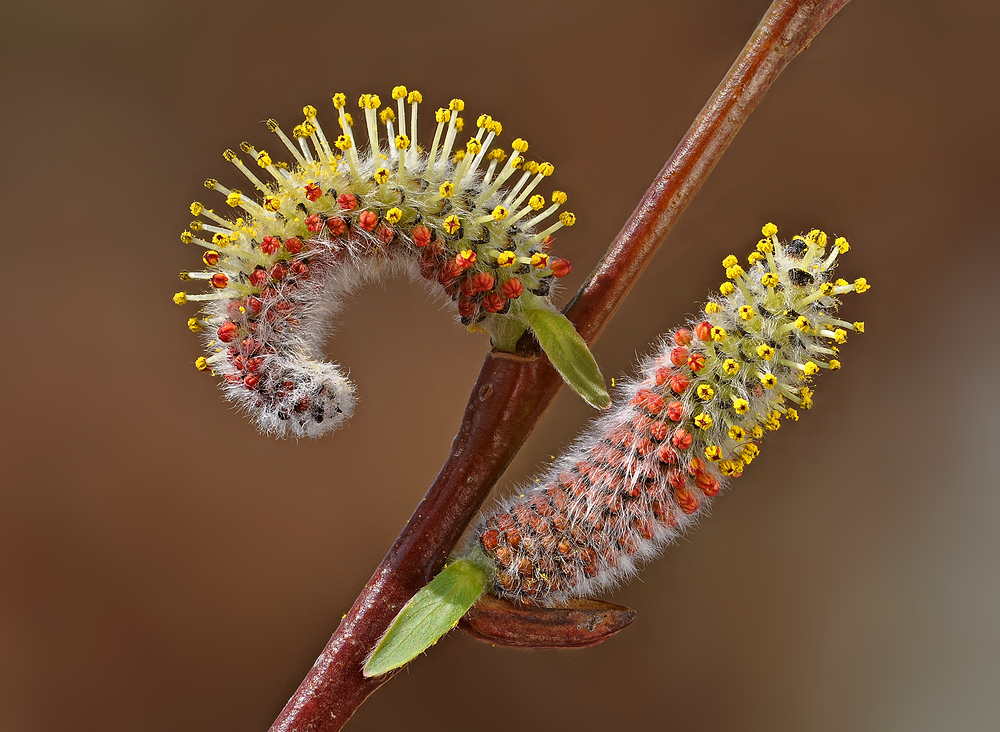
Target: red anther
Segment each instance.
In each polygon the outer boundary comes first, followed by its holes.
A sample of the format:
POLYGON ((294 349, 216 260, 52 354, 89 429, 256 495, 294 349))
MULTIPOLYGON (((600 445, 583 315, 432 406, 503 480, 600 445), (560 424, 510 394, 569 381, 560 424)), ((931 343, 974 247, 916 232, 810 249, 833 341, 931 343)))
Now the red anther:
POLYGON ((432 241, 432 233, 429 227, 421 225, 412 228, 411 235, 413 241, 416 246, 422 248, 427 246, 432 241))
POLYGON ((488 529, 481 535, 480 540, 483 547, 487 552, 491 552, 496 549, 500 542, 500 533, 495 529, 488 529))
POLYGON ((655 382, 657 386, 663 386, 670 378, 674 371, 666 367, 659 367, 655 373, 655 382))
POLYGON ((265 236, 260 244, 262 252, 268 255, 274 255, 280 249, 281 243, 278 239, 272 236, 265 236))
POLYGON ((684 513, 690 515, 697 511, 700 503, 698 497, 691 491, 685 488, 674 488, 674 495, 678 505, 684 513))
POLYGON ((636 452, 643 457, 646 457, 652 454, 656 450, 656 446, 650 439, 643 437, 638 439, 637 440, 635 446, 636 452))
POLYGON ((466 277, 462 277, 460 284, 460 291, 462 295, 469 297, 473 296, 475 292, 473 284, 472 279, 466 277))
POLYGON ((513 277, 502 283, 501 290, 504 296, 509 299, 515 299, 523 293, 524 287, 520 281, 516 278, 513 277))
POLYGON ((684 347, 676 347, 671 351, 670 358, 673 365, 679 367, 685 364, 688 359, 688 349, 684 347))
POLYGON ((262 307, 262 303, 260 299, 254 296, 248 296, 244 301, 246 309, 253 315, 256 315, 260 313, 262 307))
POLYGON ((344 234, 347 228, 346 220, 339 216, 332 217, 327 220, 327 226, 333 236, 340 236, 344 234))
POLYGON ((295 307, 293 303, 287 300, 282 300, 275 304, 274 308, 277 312, 283 316, 287 316, 293 311, 295 307))
POLYGON ((382 244, 389 244, 394 240, 396 233, 394 227, 384 224, 379 226, 376 235, 379 240, 382 244))
POLYGON ((248 374, 243 380, 246 387, 250 389, 254 389, 258 384, 260 380, 258 376, 254 374, 248 374))
POLYGON ((483 300, 483 306, 489 313, 496 313, 502 310, 506 305, 507 300, 495 292, 490 292, 483 300))
POLYGON ((440 271, 438 273, 438 282, 444 284, 455 278, 462 274, 463 270, 461 266, 457 264, 454 260, 447 260, 441 267, 440 271))
POLYGON ((322 220, 318 214, 311 214, 305 218, 306 227, 310 232, 317 233, 321 231, 324 225, 322 220))
POLYGON ((682 374, 674 374, 670 380, 670 388, 674 393, 679 395, 684 393, 690 384, 689 380, 682 374))
POLYGON ((227 383, 232 384, 241 383, 242 379, 239 374, 228 373, 223 376, 224 379, 227 383))
POLYGON ((302 397, 295 403, 294 410, 299 413, 302 413, 308 410, 311 404, 309 397, 302 397))
POLYGON ((480 272, 473 276, 472 283, 475 292, 487 292, 493 289, 495 282, 493 275, 487 272, 480 272))
POLYGON ((257 267, 249 274, 248 279, 251 285, 255 287, 263 287, 269 280, 269 276, 266 270, 261 267, 257 267))
POLYGON ((219 340, 226 343, 230 343, 238 337, 239 331, 238 327, 235 323, 227 321, 218 328, 217 335, 219 340))
POLYGON ((216 273, 212 275, 210 281, 212 286, 218 289, 222 289, 226 287, 228 283, 228 277, 223 273, 216 273))
POLYGON ((657 454, 659 461, 669 465, 674 465, 677 461, 678 457, 676 451, 668 444, 664 444, 659 450, 657 454))
POLYGON ((261 346, 260 342, 248 337, 243 340, 240 345, 242 353, 251 354, 259 350, 261 346))
POLYGON ((305 194, 308 200, 315 203, 323 194, 322 188, 311 183, 310 183, 305 186, 305 194))
POLYGON ((693 353, 688 360, 688 366, 693 372, 698 372, 705 367, 705 357, 699 353, 693 353))
POLYGON ((285 249, 291 254, 295 255, 299 253, 303 250, 304 246, 303 242, 299 239, 295 237, 291 237, 284 242, 285 249))
POLYGON ((655 415, 661 414, 666 405, 666 404, 662 397, 656 394, 650 393, 646 401, 646 407, 649 412, 655 415))
POLYGON ((676 447, 683 450, 689 449, 693 442, 693 436, 683 428, 678 428, 671 438, 671 443, 676 447))
POLYGON ((674 422, 680 422, 683 417, 684 411, 683 404, 676 401, 672 401, 667 405, 666 412, 667 418, 674 422))
POLYGON ((309 268, 305 261, 297 260, 290 264, 290 271, 297 277, 303 279, 307 278, 309 275, 309 268))
POLYGON ((669 433, 669 429, 667 425, 661 422, 657 422, 652 425, 650 429, 650 434, 655 440, 662 441, 666 439, 669 433))
POLYGON ((695 479, 695 483, 697 486, 705 495, 710 497, 716 495, 719 491, 721 486, 719 482, 715 477, 708 473, 698 473, 695 479))
MULTIPOLYGON (((268 285, 262 289, 260 295, 261 299, 265 301, 269 301, 277 298, 278 293, 276 288, 270 285, 268 285)), ((265 274, 266 277, 266 271, 265 274)))
POLYGON ((673 336, 674 343, 679 346, 689 345, 692 341, 692 334, 690 330, 681 328, 676 331, 673 336))
POLYGON ((560 278, 564 277, 570 273, 572 269, 570 261, 564 258, 558 258, 551 261, 550 268, 553 274, 556 278, 560 278))
POLYGON ((242 354, 238 354, 231 359, 234 367, 240 371, 244 371, 246 364, 246 358, 242 354))
POLYGON ((362 228, 370 232, 374 231, 378 222, 378 218, 374 211, 366 210, 361 213, 359 217, 359 223, 362 228))
POLYGON ((214 266, 218 263, 219 259, 219 253, 213 250, 208 250, 204 252, 202 259, 204 263, 208 266, 214 266))
POLYGON ((701 341, 710 341, 711 339, 712 324, 706 321, 698 324, 695 329, 695 334, 701 341))
POLYGON ((684 488, 686 485, 686 476, 680 470, 670 470, 667 477, 667 481, 670 486, 674 488, 684 488))
POLYGON ((269 273, 272 279, 279 281, 283 279, 287 276, 288 270, 286 263, 282 261, 277 261, 272 267, 269 273))
POLYGON ((646 400, 650 393, 648 389, 639 389, 630 401, 630 405, 635 406, 641 406, 645 404, 646 400))
POLYGON ((691 475, 698 475, 704 473, 707 469, 707 465, 704 460, 699 457, 693 457, 688 465, 688 470, 691 475))
POLYGON ((255 373, 259 373, 263 365, 264 359, 263 357, 257 356, 248 359, 246 363, 246 368, 248 372, 255 373))
POLYGON ((337 200, 339 207, 346 211, 354 211, 358 206, 356 197, 352 194, 345 193, 340 195, 337 200))
POLYGON ((469 318, 476 312, 477 306, 475 301, 470 298, 464 297, 460 297, 458 303, 458 310, 461 317, 469 318))
POLYGON ((464 252, 458 253, 455 257, 455 261, 463 270, 470 268, 475 264, 477 257, 476 253, 471 250, 464 250, 469 252, 468 253, 467 257, 464 252))
POLYGON ((229 317, 234 318, 238 318, 241 313, 240 308, 241 304, 239 300, 231 300, 226 303, 226 310, 229 317))

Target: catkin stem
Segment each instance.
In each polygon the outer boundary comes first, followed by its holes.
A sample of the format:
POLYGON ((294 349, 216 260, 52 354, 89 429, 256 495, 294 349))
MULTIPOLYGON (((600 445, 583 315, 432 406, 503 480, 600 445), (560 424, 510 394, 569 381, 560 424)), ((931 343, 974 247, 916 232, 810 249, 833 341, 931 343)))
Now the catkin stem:
MULTIPOLYGON (((333 732, 342 728, 361 703, 394 673, 368 679, 361 674, 365 659, 404 604, 440 570, 444 560, 563 383, 561 378, 530 337, 523 337, 516 354, 488 353, 447 461, 409 522, 273 726, 270 732, 333 732)), ((587 342, 595 340, 740 129, 779 74, 849 0, 775 0, 743 50, 654 181, 594 272, 564 312, 587 342)))

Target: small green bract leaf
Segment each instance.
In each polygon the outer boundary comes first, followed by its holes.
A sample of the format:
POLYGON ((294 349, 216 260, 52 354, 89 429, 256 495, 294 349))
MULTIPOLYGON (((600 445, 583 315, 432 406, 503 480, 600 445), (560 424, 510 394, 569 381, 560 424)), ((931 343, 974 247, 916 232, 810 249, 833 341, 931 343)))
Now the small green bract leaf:
POLYGON ((449 565, 407 603, 395 618, 367 661, 363 670, 364 677, 375 677, 401 667, 432 645, 455 626, 486 589, 487 579, 485 572, 468 559, 460 559, 449 565))
POLYGON ((543 350, 569 386, 591 405, 603 409, 610 406, 611 400, 598 366, 586 343, 566 317, 557 311, 542 307, 524 310, 524 316, 543 350))

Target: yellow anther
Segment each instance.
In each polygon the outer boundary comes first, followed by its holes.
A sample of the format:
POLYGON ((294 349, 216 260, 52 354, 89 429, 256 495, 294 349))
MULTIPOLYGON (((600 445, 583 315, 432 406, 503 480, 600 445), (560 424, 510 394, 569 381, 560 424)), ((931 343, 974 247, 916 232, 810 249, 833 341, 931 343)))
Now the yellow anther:
POLYGON ((238 207, 242 202, 242 194, 238 191, 233 190, 227 195, 226 202, 230 207, 238 207))
POLYGON ((273 119, 269 119, 264 123, 270 132, 275 132, 279 129, 279 125, 277 121, 273 119))
POLYGON ((751 429, 751 434, 754 439, 759 439, 763 437, 764 433, 763 429, 758 425, 754 425, 751 429))
POLYGON ((492 160, 502 161, 506 158, 506 154, 503 150, 499 149, 494 149, 487 155, 487 159, 492 160))
POLYGON ((764 255, 759 252, 755 251, 748 254, 748 264, 752 265, 764 260, 764 255))
POLYGON ((719 289, 721 294, 728 297, 734 293, 736 288, 731 282, 728 281, 721 284, 719 289))
POLYGON ((536 194, 529 198, 528 202, 530 207, 534 210, 539 210, 545 206, 545 200, 543 196, 536 194))
POLYGON ((513 141, 512 145, 513 149, 520 153, 526 152, 528 148, 528 142, 521 138, 518 138, 513 141))
POLYGON ((459 132, 463 131, 464 125, 464 119, 461 117, 457 117, 455 123, 455 130, 459 132))
POLYGON ((187 324, 188 328, 193 332, 199 332, 203 329, 201 325, 197 318, 193 317, 188 319, 187 324))
MULTIPOLYGON (((749 464, 759 455, 759 448, 753 444, 746 444, 741 453, 741 457, 744 463, 749 464)), ((755 427, 754 432, 759 431, 760 427, 755 427)), ((762 433, 758 436, 754 435, 757 439, 764 434, 762 433)))
POLYGON ((413 103, 422 103, 423 101, 422 94, 416 90, 412 90, 407 96, 407 102, 412 104, 413 103))
POLYGON ((539 166, 537 161, 528 161, 524 163, 524 170, 528 172, 533 174, 537 172, 539 166))
POLYGON ((450 181, 444 181, 439 187, 439 193, 442 198, 450 198, 454 193, 454 184, 450 181))
POLYGON ((380 168, 375 171, 374 176, 373 176, 376 183, 383 185, 388 182, 390 175, 390 171, 385 168, 380 168))
POLYGON ((477 119, 476 124, 478 128, 486 128, 488 129, 492 127, 492 123, 493 121, 491 115, 481 114, 477 119))
POLYGON ((804 316, 799 316, 795 321, 794 326, 799 330, 804 332, 808 332, 811 328, 808 318, 804 316))
POLYGON ((343 129, 345 128, 345 124, 348 128, 353 126, 353 117, 348 113, 344 113, 342 118, 338 118, 338 125, 343 129))
POLYGON ((205 371, 208 367, 208 363, 206 357, 200 357, 196 359, 195 364, 196 368, 200 371, 205 371))
POLYGON ((787 408, 784 414, 785 418, 794 421, 798 421, 799 418, 797 410, 793 408, 787 408))
POLYGON ((768 389, 771 389, 775 387, 777 383, 776 377, 770 373, 765 373, 760 375, 760 381, 763 386, 768 389))
POLYGON ((181 271, 178 275, 180 280, 185 281, 186 281, 190 280, 190 276, 189 272, 185 271, 181 271))
POLYGON ((549 262, 549 255, 541 252, 536 252, 531 256, 530 263, 534 268, 543 269, 547 267, 549 262))
POLYGON ((497 258, 497 264, 501 267, 511 267, 517 262, 516 252, 508 250, 500 253, 497 258))
POLYGON ((777 226, 769 222, 762 227, 762 233, 764 237, 771 237, 775 235, 778 230, 777 226))
POLYGON ((185 292, 176 292, 173 297, 173 302, 178 305, 184 305, 187 301, 187 296, 185 292))
POLYGON ((379 117, 382 123, 386 124, 390 121, 395 121, 396 117, 394 112, 391 107, 388 106, 379 113, 379 117))
POLYGON ((502 221, 508 217, 509 213, 508 209, 502 206, 497 206, 492 212, 492 216, 494 220, 498 221, 502 221))
POLYGON ((742 441, 746 436, 746 432, 740 427, 736 425, 729 428, 728 434, 731 439, 738 441, 742 441))
POLYGON ((853 323, 855 331, 859 333, 865 333, 865 323, 862 321, 857 321, 853 323))
POLYGON ((212 240, 213 244, 221 248, 228 246, 231 241, 229 237, 224 234, 220 233, 213 234, 212 240))
POLYGON ((820 286, 819 291, 825 296, 832 296, 834 293, 834 285, 830 283, 824 283, 820 286))
POLYGON ((308 132, 303 124, 299 124, 294 127, 292 131, 293 136, 297 138, 304 137, 308 137, 308 132))
POLYGON ((314 119, 317 115, 317 111, 315 107, 311 105, 307 105, 303 107, 303 114, 306 119, 314 119))
POLYGON ((449 110, 455 111, 459 112, 464 110, 465 105, 463 100, 455 98, 457 99, 452 99, 449 103, 449 110))
POLYGON ((839 370, 841 367, 841 362, 836 359, 831 359, 829 362, 829 366, 831 370, 839 370))
POLYGON ((181 241, 185 244, 189 244, 193 242, 195 236, 189 231, 183 231, 180 236, 181 241))
POLYGON ((407 96, 407 90, 405 86, 400 85, 393 88, 391 94, 393 100, 398 100, 403 98, 407 96))
POLYGON ((482 147, 481 142, 475 138, 472 138, 466 142, 466 152, 469 154, 474 155, 479 153, 482 147))
POLYGON ((554 173, 554 167, 551 163, 547 162, 542 162, 538 167, 538 173, 548 177, 554 173))
POLYGON ((204 211, 204 207, 202 203, 195 201, 190 206, 190 211, 192 215, 197 216, 201 214, 204 211))
POLYGON ((405 150, 409 148, 410 144, 410 139, 405 135, 397 135, 395 138, 395 147, 399 150, 405 150))
POLYGON ((711 399, 714 395, 714 391, 710 385, 706 384, 700 384, 696 389, 696 394, 701 400, 707 401, 711 399))
POLYGON ((745 414, 749 409, 749 405, 748 401, 742 398, 733 398, 733 404, 734 410, 739 414, 745 414))
POLYGON ((847 339, 847 331, 841 328, 837 328, 834 332, 833 336, 836 343, 841 344, 846 343, 847 339))
POLYGON ((770 287, 774 287, 778 285, 779 281, 778 275, 772 272, 768 272, 763 275, 761 281, 764 286, 770 287))
POLYGON ((703 412, 694 417, 694 424, 701 429, 706 430, 712 427, 713 421, 711 415, 703 412))
POLYGON ((870 289, 870 286, 865 278, 859 278, 854 282, 855 288, 856 293, 862 293, 870 289))
POLYGON ((729 269, 737 265, 739 260, 735 255, 729 255, 723 260, 722 264, 724 268, 729 269))
POLYGON ((849 251, 850 247, 848 241, 843 237, 839 237, 835 239, 834 245, 837 249, 840 254, 845 254, 849 251))
POLYGON ((742 472, 743 464, 741 460, 727 460, 719 462, 719 468, 722 473, 728 477, 736 476, 742 472))
POLYGON ((217 263, 220 256, 219 252, 212 250, 207 250, 202 257, 204 263, 208 266, 214 266, 215 263, 217 263))
POLYGON ((510 159, 509 166, 513 169, 520 169, 524 163, 524 158, 520 156, 516 156, 510 159))
POLYGON ((705 454, 706 458, 713 462, 716 462, 720 460, 722 456, 722 449, 715 445, 711 445, 705 448, 705 454))
POLYGON ((435 113, 435 118, 436 122, 440 123, 444 123, 449 121, 450 117, 450 113, 447 109, 439 108, 435 113))
POLYGON ((811 361, 807 361, 803 367, 803 373, 808 376, 812 376, 819 372, 820 368, 815 362, 811 361))
POLYGON ((569 227, 574 225, 576 221, 575 213, 568 212, 562 212, 559 217, 560 222, 565 226, 569 227))
POLYGON ((827 236, 825 232, 817 229, 813 229, 808 233, 806 238, 811 242, 816 244, 821 247, 825 247, 827 240, 827 236))
POLYGON ((756 351, 759 357, 766 361, 768 361, 774 356, 776 352, 774 348, 766 344, 762 344, 757 347, 756 351))
POLYGON ((272 165, 272 160, 267 151, 261 150, 256 157, 256 161, 259 167, 266 168, 272 165))
POLYGON ((302 127, 304 132, 304 136, 308 137, 312 135, 316 132, 316 126, 307 121, 306 121, 302 123, 302 127))
POLYGON ((463 160, 466 156, 465 151, 461 150, 457 150, 454 155, 452 159, 456 165, 463 160))
POLYGON ((840 287, 846 286, 849 284, 845 279, 839 278, 834 282, 835 286, 840 287))
POLYGON ((352 143, 351 138, 345 135, 339 135, 334 144, 336 148, 342 151, 346 151, 352 147, 352 143))
POLYGON ((194 220, 189 223, 189 228, 196 231, 201 230, 203 226, 202 222, 198 220, 194 220))
POLYGON ((232 162, 236 160, 237 156, 235 152, 231 149, 226 149, 223 154, 223 156, 227 161, 232 162))
POLYGON ((453 214, 444 220, 443 225, 448 234, 453 235, 461 228, 461 223, 457 215, 453 214))
POLYGON ((738 264, 727 268, 726 275, 728 279, 736 279, 743 276, 745 273, 744 269, 738 264))
POLYGON ((281 199, 274 197, 269 197, 265 199, 263 206, 267 211, 273 212, 277 212, 280 208, 281 204, 281 199))
POLYGON ((739 371, 739 364, 735 359, 727 358, 722 362, 722 371, 728 376, 735 376, 739 371))
POLYGON ((359 108, 364 109, 368 106, 368 104, 371 94, 362 94, 359 98, 358 104, 359 108))
POLYGON ((738 312, 741 319, 745 321, 752 320, 755 316, 753 308, 747 305, 744 305, 739 308, 738 312))
POLYGON ((721 327, 716 326, 711 328, 711 337, 713 341, 720 342, 726 339, 727 333, 725 329, 721 327))
POLYGON ((393 207, 388 210, 385 215, 386 220, 391 224, 395 224, 399 222, 401 218, 403 213, 401 209, 397 207, 393 207))
POLYGON ((499 136, 502 132, 503 128, 502 124, 498 121, 494 120, 492 126, 492 131, 495 136, 499 136))
POLYGON ((332 103, 336 109, 342 109, 346 104, 346 98, 345 94, 341 93, 335 93, 332 98, 332 103))
POLYGON ((211 190, 215 190, 218 185, 217 180, 213 179, 207 179, 204 183, 205 187, 211 190))
POLYGON ((710 302, 705 305, 704 310, 706 314, 716 314, 722 311, 722 306, 715 302, 710 302))

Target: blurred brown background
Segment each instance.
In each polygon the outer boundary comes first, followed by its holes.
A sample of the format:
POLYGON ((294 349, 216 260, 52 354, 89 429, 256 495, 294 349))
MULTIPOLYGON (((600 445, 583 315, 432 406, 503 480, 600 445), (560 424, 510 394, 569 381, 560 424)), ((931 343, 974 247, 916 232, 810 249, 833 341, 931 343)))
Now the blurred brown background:
MULTIPOLYGON (((423 91, 428 110, 462 96, 471 116, 488 111, 554 166, 580 223, 559 237, 558 252, 575 262, 567 293, 580 285, 768 7, 763 0, 584 3, 176 3, 104 0, 86 3, 5 3, 2 77, 6 267, 0 564, 0 729, 16 731, 266 730, 416 505, 444 458, 488 343, 458 328, 419 287, 399 281, 361 293, 327 350, 353 372, 361 402, 350 426, 322 440, 297 443, 261 437, 219 397, 214 380, 192 368, 200 347, 184 325, 194 308, 173 306, 177 270, 198 267, 198 252, 177 240, 206 177, 235 180, 220 152, 242 140, 268 141, 267 116, 292 125, 309 102, 329 118, 332 92, 387 94, 399 82, 423 91)), ((627 372, 657 334, 683 320, 724 276, 719 262, 732 251, 744 257, 769 219, 787 236, 817 226, 852 240, 841 273, 869 277, 871 293, 845 298, 844 315, 869 325, 843 349, 845 370, 819 379, 816 409, 766 441, 763 454, 696 532, 610 598, 639 610, 635 625, 602 646, 577 652, 505 651, 453 634, 377 693, 352 720, 349 730, 597 730, 641 728, 725 730, 988 730, 1000 722, 1000 628, 997 340, 988 326, 994 303, 998 229, 996 3, 856 1, 780 77, 594 349, 607 377, 627 372)), ((591 411, 564 389, 501 485, 526 479, 576 433, 591 411)))

